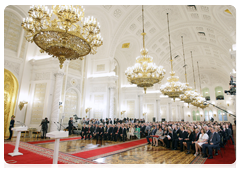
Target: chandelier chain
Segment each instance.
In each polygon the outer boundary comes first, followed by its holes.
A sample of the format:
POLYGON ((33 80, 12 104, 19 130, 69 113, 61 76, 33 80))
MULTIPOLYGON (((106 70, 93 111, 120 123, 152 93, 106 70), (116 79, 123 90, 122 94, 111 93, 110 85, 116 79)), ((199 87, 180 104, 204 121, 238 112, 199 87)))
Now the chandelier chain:
POLYGON ((187 84, 187 76, 186 69, 185 56, 184 49, 183 36, 181 36, 182 40, 182 44, 183 52, 184 61, 185 75, 185 80, 187 84))

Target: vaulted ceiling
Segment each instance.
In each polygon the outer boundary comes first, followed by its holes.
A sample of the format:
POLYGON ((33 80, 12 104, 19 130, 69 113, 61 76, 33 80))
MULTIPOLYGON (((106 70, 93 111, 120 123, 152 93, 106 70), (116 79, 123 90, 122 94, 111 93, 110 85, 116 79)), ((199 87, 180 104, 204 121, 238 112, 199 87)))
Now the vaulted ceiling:
MULTIPOLYGON (((215 83, 228 84, 229 74, 236 64, 231 62, 231 57, 229 51, 236 42, 236 9, 232 6, 210 5, 173 5, 169 6, 163 5, 146 5, 144 8, 144 25, 146 34, 146 46, 149 50, 149 54, 154 58, 154 62, 158 65, 162 65, 166 69, 167 73, 162 83, 166 82, 166 78, 170 70, 170 64, 169 47, 167 27, 167 17, 166 13, 169 13, 170 30, 171 36, 172 52, 174 60, 173 65, 173 69, 180 78, 180 81, 185 82, 184 76, 183 59, 183 54, 181 36, 183 36, 184 44, 184 48, 187 66, 188 81, 193 87, 192 63, 190 53, 192 50, 196 79, 198 81, 197 60, 199 63, 202 87, 207 86, 215 83)), ((135 64, 135 58, 140 55, 140 50, 142 47, 142 6, 138 5, 104 5, 102 6, 93 5, 89 6, 84 6, 85 10, 85 16, 92 15, 97 18, 100 23, 102 36, 105 44, 101 47, 95 57, 106 57, 115 58, 118 62, 120 66, 120 76, 122 85, 128 84, 124 73, 126 68, 135 64), (122 48, 123 43, 130 43, 129 48, 122 48)), ((17 6, 26 16, 30 6, 17 6)))

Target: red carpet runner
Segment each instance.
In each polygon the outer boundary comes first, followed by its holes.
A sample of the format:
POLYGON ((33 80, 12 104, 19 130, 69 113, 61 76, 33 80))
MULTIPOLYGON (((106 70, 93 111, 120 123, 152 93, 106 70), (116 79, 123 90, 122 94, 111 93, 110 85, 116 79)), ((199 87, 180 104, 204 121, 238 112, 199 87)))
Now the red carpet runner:
MULTIPOLYGON (((26 143, 33 144, 37 144, 48 143, 55 142, 55 139, 51 140, 38 141, 28 142, 26 143)), ((60 141, 76 140, 81 139, 81 137, 70 137, 72 138, 68 138, 60 139, 60 141)))
POLYGON ((79 152, 72 154, 72 155, 83 158, 87 158, 92 160, 98 158, 98 157, 102 157, 114 154, 128 150, 133 148, 138 147, 147 143, 147 140, 145 139, 139 139, 141 140, 137 140, 128 142, 124 142, 120 144, 112 145, 113 146, 102 147, 98 149, 91 150, 79 152))
MULTIPOLYGON (((19 152, 23 153, 23 155, 17 156, 11 157, 13 156, 8 155, 8 153, 12 153, 15 147, 15 142, 7 142, 5 143, 4 144, 4 160, 9 164, 52 164, 54 151, 50 149, 45 148, 30 144, 24 142, 20 142, 19 147, 19 152)), ((61 164, 97 164, 97 162, 92 161, 61 152, 59 152, 58 159, 58 163, 61 164)))
POLYGON ((232 143, 228 141, 228 143, 229 144, 225 145, 225 154, 223 148, 221 148, 222 156, 224 157, 221 157, 221 153, 219 151, 217 156, 213 156, 213 159, 207 159, 204 164, 233 164, 236 160, 235 149, 233 144, 232 146, 232 143))

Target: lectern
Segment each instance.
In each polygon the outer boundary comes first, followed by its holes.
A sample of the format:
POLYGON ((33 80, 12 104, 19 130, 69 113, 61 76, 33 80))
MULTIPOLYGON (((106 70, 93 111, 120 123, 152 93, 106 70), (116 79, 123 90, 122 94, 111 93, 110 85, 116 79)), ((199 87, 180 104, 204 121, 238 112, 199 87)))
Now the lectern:
POLYGON ((12 152, 14 153, 8 153, 8 155, 14 156, 23 155, 23 153, 20 153, 18 149, 20 141, 21 133, 23 131, 25 131, 29 128, 26 126, 21 126, 19 127, 13 127, 12 130, 17 132, 17 137, 14 151, 12 152))
POLYGON ((46 137, 55 138, 54 151, 53 160, 53 164, 57 164, 58 160, 59 146, 60 138, 68 137, 69 136, 69 132, 67 131, 54 131, 49 133, 48 134, 47 132, 46 137))

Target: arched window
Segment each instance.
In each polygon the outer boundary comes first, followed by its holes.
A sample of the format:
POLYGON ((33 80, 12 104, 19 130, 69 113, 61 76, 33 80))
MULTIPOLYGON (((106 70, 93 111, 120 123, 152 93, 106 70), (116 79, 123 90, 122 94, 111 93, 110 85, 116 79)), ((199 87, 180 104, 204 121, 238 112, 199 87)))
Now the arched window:
POLYGON ((215 92, 216 100, 224 100, 224 96, 223 89, 221 86, 217 86, 215 89, 215 92))
POLYGON ((208 113, 209 112, 205 110, 204 117, 205 121, 209 121, 208 113))
POLYGON ((209 88, 205 87, 207 88, 202 89, 203 95, 203 96, 206 100, 210 100, 210 97, 209 88))
POLYGON ((228 121, 227 113, 224 112, 220 110, 218 110, 218 115, 219 121, 228 121))
POLYGON ((209 120, 213 117, 212 112, 211 110, 205 110, 205 112, 204 117, 205 121, 211 121, 209 120))
POLYGON ((194 110, 192 113, 193 117, 192 115, 193 118, 193 121, 196 121, 196 114, 194 110))
POLYGON ((199 110, 197 110, 196 115, 197 121, 200 121, 200 115, 199 110))

